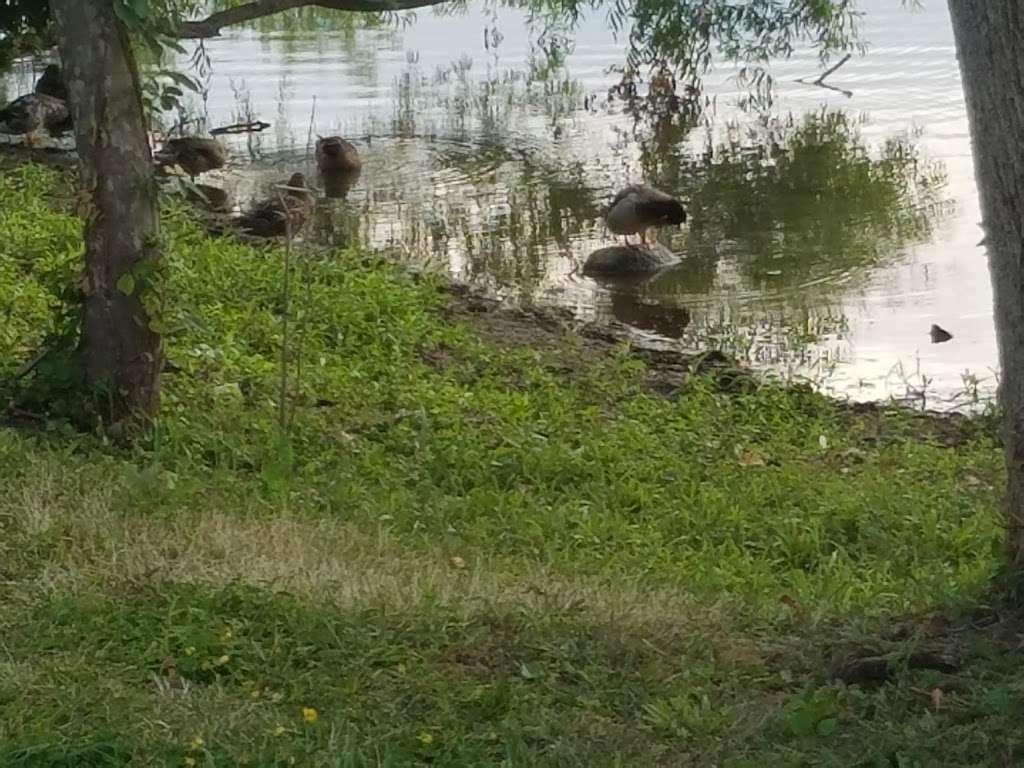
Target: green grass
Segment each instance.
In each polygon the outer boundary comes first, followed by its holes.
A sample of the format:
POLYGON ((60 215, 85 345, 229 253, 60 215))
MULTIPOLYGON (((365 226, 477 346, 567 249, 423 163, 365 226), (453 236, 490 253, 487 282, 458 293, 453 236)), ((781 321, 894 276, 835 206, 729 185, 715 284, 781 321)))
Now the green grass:
MULTIPOLYGON (((644 366, 624 351, 583 358, 569 373, 538 348, 502 348, 443 318, 444 295, 430 279, 414 281, 356 252, 302 257, 292 295, 292 354, 302 358, 301 380, 291 385, 295 424, 286 443, 277 432, 283 300, 283 253, 204 237, 182 209, 168 206, 163 220, 170 279, 164 325, 173 371, 165 376, 162 412, 151 437, 129 449, 51 421, 38 430, 0 430, 0 765, 607 766, 621 765, 928 766, 1012 765, 1021 758, 1021 674, 992 633, 970 632, 942 641, 962 659, 956 679, 907 668, 877 691, 830 682, 825 663, 834 645, 879 637, 903 615, 937 608, 956 615, 981 601, 999 564, 1001 455, 983 425, 967 428, 951 448, 906 414, 860 414, 812 393, 768 387, 731 394, 696 376, 671 400, 646 389, 644 366), (938 711, 928 697, 935 686, 946 692, 938 711)), ((53 172, 29 166, 0 176, 0 379, 9 379, 38 344, 78 257, 78 222, 56 204, 53 172)), ((885 646, 903 654, 922 642, 919 632, 885 646)))

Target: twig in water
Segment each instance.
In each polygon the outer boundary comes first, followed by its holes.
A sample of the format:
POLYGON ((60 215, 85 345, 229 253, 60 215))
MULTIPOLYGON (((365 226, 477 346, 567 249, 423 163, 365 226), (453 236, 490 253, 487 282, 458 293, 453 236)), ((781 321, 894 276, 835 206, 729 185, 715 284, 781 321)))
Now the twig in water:
POLYGON ((809 81, 805 78, 798 78, 796 82, 818 86, 844 94, 848 98, 853 97, 853 92, 848 90, 830 85, 823 81, 833 74, 848 61, 852 58, 852 53, 847 53, 842 59, 819 75, 815 80, 809 81))

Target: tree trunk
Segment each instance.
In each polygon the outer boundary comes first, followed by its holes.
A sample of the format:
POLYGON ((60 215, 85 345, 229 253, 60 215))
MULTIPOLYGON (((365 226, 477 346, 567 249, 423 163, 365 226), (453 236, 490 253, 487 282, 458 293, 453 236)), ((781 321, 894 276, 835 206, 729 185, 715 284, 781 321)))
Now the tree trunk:
POLYGON ((1020 46, 1024 36, 1024 4, 1019 0, 949 0, 972 136, 976 178, 980 196, 994 295, 994 310, 1001 369, 1000 397, 1005 430, 1007 542, 1015 586, 1024 586, 1024 60, 1020 46))
POLYGON ((84 305, 81 343, 86 365, 86 378, 103 418, 115 423, 129 417, 153 415, 158 404, 159 374, 163 364, 161 337, 152 331, 140 294, 160 261, 156 241, 158 221, 154 172, 141 99, 137 68, 126 31, 113 10, 112 0, 50 0, 75 129, 83 193, 89 203, 84 235, 85 242, 84 305))

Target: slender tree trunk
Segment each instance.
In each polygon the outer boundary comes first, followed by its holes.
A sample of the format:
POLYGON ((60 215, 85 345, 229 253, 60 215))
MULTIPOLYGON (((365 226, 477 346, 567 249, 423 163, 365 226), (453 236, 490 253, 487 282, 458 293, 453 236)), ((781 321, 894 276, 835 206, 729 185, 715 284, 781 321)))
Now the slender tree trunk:
POLYGON ((86 364, 86 381, 98 396, 99 413, 112 422, 131 417, 152 415, 158 405, 159 373, 162 367, 161 337, 153 332, 139 293, 159 259, 156 241, 158 222, 153 166, 141 99, 137 68, 126 31, 113 10, 112 0, 50 0, 75 128, 83 194, 88 196, 89 211, 85 225, 85 300, 81 342, 86 364))
POLYGON ((1024 57, 1021 46, 1024 36, 1024 2, 1020 0, 949 0, 973 142, 976 178, 980 196, 994 295, 994 310, 1001 369, 1000 402, 1004 412, 1006 472, 1007 543, 1016 586, 1024 586, 1024 57))

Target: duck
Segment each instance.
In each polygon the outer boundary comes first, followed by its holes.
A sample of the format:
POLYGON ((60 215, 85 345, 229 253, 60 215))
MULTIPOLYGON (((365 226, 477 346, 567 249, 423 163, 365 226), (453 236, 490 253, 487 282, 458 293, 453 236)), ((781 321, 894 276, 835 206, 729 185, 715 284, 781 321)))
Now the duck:
POLYGON ((357 183, 361 174, 359 169, 352 171, 343 171, 329 170, 321 172, 321 180, 323 184, 324 192, 325 196, 329 198, 344 199, 352 188, 357 183))
POLYGON ((628 245, 628 235, 639 234, 642 243, 646 245, 646 230, 653 227, 672 225, 680 225, 686 221, 686 212, 679 200, 664 192, 643 184, 629 185, 618 193, 604 213, 604 219, 609 229, 615 234, 624 236, 628 245))
POLYGON ((318 137, 315 150, 316 161, 318 169, 322 173, 333 171, 342 171, 353 172, 361 169, 361 161, 357 149, 353 144, 338 136, 318 137))
POLYGON ((186 172, 193 181, 200 174, 223 167, 227 160, 227 151, 223 144, 214 138, 192 137, 181 137, 166 141, 162 147, 153 155, 159 166, 177 165, 186 172))
POLYGON ((66 132, 72 127, 71 118, 66 102, 58 98, 40 93, 33 93, 20 96, 0 110, 0 133, 15 135, 24 135, 26 144, 32 145, 34 133, 44 130, 55 136, 66 132))
POLYGON ((238 220, 241 229, 251 235, 262 237, 273 237, 286 234, 288 230, 289 218, 292 232, 298 230, 313 214, 315 207, 315 198, 312 191, 308 188, 306 177, 301 173, 293 173, 280 196, 276 194, 269 199, 259 202, 238 220))
POLYGON ((68 99, 68 90, 63 80, 61 67, 56 64, 51 64, 46 66, 34 89, 35 93, 50 96, 66 102, 68 99))

